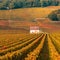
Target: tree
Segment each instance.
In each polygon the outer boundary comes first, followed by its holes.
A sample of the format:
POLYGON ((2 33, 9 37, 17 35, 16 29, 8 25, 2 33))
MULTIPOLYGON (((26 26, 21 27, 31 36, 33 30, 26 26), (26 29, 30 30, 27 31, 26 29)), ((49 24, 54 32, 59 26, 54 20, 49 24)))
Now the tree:
POLYGON ((0 9, 7 9, 8 6, 10 9, 21 8, 22 8, 25 7, 23 8, 28 7, 41 7, 52 6, 56 6, 60 5, 60 1, 58 0, 2 0, 0 3, 0 9))
POLYGON ((54 21, 60 21, 60 9, 55 11, 54 11, 48 15, 48 18, 54 21))

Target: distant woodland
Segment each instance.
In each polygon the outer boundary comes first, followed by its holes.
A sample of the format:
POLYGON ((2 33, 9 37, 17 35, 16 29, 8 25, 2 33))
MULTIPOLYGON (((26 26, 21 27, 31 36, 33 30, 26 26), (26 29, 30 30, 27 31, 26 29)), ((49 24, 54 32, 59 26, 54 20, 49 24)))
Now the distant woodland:
POLYGON ((10 9, 23 8, 36 7, 41 7, 54 6, 59 6, 60 4, 60 0, 0 0, 0 10, 6 9, 10 9))

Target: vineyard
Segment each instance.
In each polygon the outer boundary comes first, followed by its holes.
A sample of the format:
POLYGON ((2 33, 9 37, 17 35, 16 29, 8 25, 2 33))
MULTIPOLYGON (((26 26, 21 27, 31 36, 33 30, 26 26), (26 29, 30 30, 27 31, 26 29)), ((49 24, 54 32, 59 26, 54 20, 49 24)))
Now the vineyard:
POLYGON ((60 60, 60 34, 58 33, 47 33, 33 34, 27 34, 23 33, 25 34, 0 34, 0 60, 60 60))

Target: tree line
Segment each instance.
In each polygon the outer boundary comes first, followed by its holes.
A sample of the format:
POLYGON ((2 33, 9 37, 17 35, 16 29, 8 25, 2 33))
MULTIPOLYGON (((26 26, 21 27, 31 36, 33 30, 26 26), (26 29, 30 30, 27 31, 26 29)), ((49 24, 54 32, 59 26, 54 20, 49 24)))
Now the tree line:
POLYGON ((22 8, 35 7, 43 7, 52 6, 56 6, 60 5, 60 4, 59 0, 0 0, 0 9, 11 9, 22 8))

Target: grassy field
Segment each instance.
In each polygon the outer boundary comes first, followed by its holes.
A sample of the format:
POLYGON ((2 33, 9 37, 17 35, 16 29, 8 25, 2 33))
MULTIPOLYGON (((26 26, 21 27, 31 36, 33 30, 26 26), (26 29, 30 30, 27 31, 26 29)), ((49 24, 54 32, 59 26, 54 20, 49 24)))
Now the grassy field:
POLYGON ((0 60, 60 60, 60 34, 58 33, 47 33, 33 34, 29 34, 21 33, 19 34, 0 34, 0 60))
POLYGON ((19 21, 24 20, 32 20, 36 18, 42 18, 43 16, 43 18, 48 16, 48 14, 55 10, 59 9, 59 7, 55 6, 57 7, 51 7, 39 8, 27 8, 19 9, 7 10, 0 10, 0 20, 11 20, 9 19, 16 20, 21 20, 19 21))
MULTIPOLYGON (((60 6, 50 6, 51 7, 37 8, 26 8, 20 9, 6 10, 0 10, 0 29, 1 27, 6 28, 4 27, 8 28, 9 27, 14 29, 18 29, 18 27, 20 31, 28 31, 29 32, 30 25, 31 26, 39 26, 41 30, 43 30, 45 32, 55 32, 60 30, 60 22, 55 23, 57 22, 53 22, 49 19, 40 19, 40 20, 36 18, 44 18, 48 16, 48 13, 49 15, 52 11, 60 9, 59 7, 60 7, 60 6), (35 18, 37 20, 38 21, 34 22, 35 18), (22 27, 22 28, 21 29, 21 27, 22 27)), ((4 30, 3 32, 5 32, 4 30)), ((16 30, 15 32, 17 32, 16 30)), ((10 30, 10 32, 11 32, 11 31, 10 30)))
POLYGON ((37 19, 39 21, 35 22, 32 20, 34 20, 37 18, 44 18, 48 16, 48 14, 49 14, 53 11, 59 9, 60 9, 60 8, 56 6, 57 7, 52 6, 54 7, 37 8, 25 8, 21 9, 5 10, 0 10, 0 29, 2 26, 3 30, 1 28, 0 31, 0 60, 60 60, 60 22, 59 23, 57 22, 53 22, 50 20, 46 18, 47 19, 40 19, 42 20, 37 19), (39 29, 43 31, 43 33, 37 34, 29 34, 30 28, 30 26, 38 26, 41 28, 39 29), (8 29, 3 29, 6 28, 8 29), (51 33, 54 32, 56 33, 51 33), (59 33, 57 33, 58 31, 59 33), (50 33, 47 33, 48 32, 50 33))

